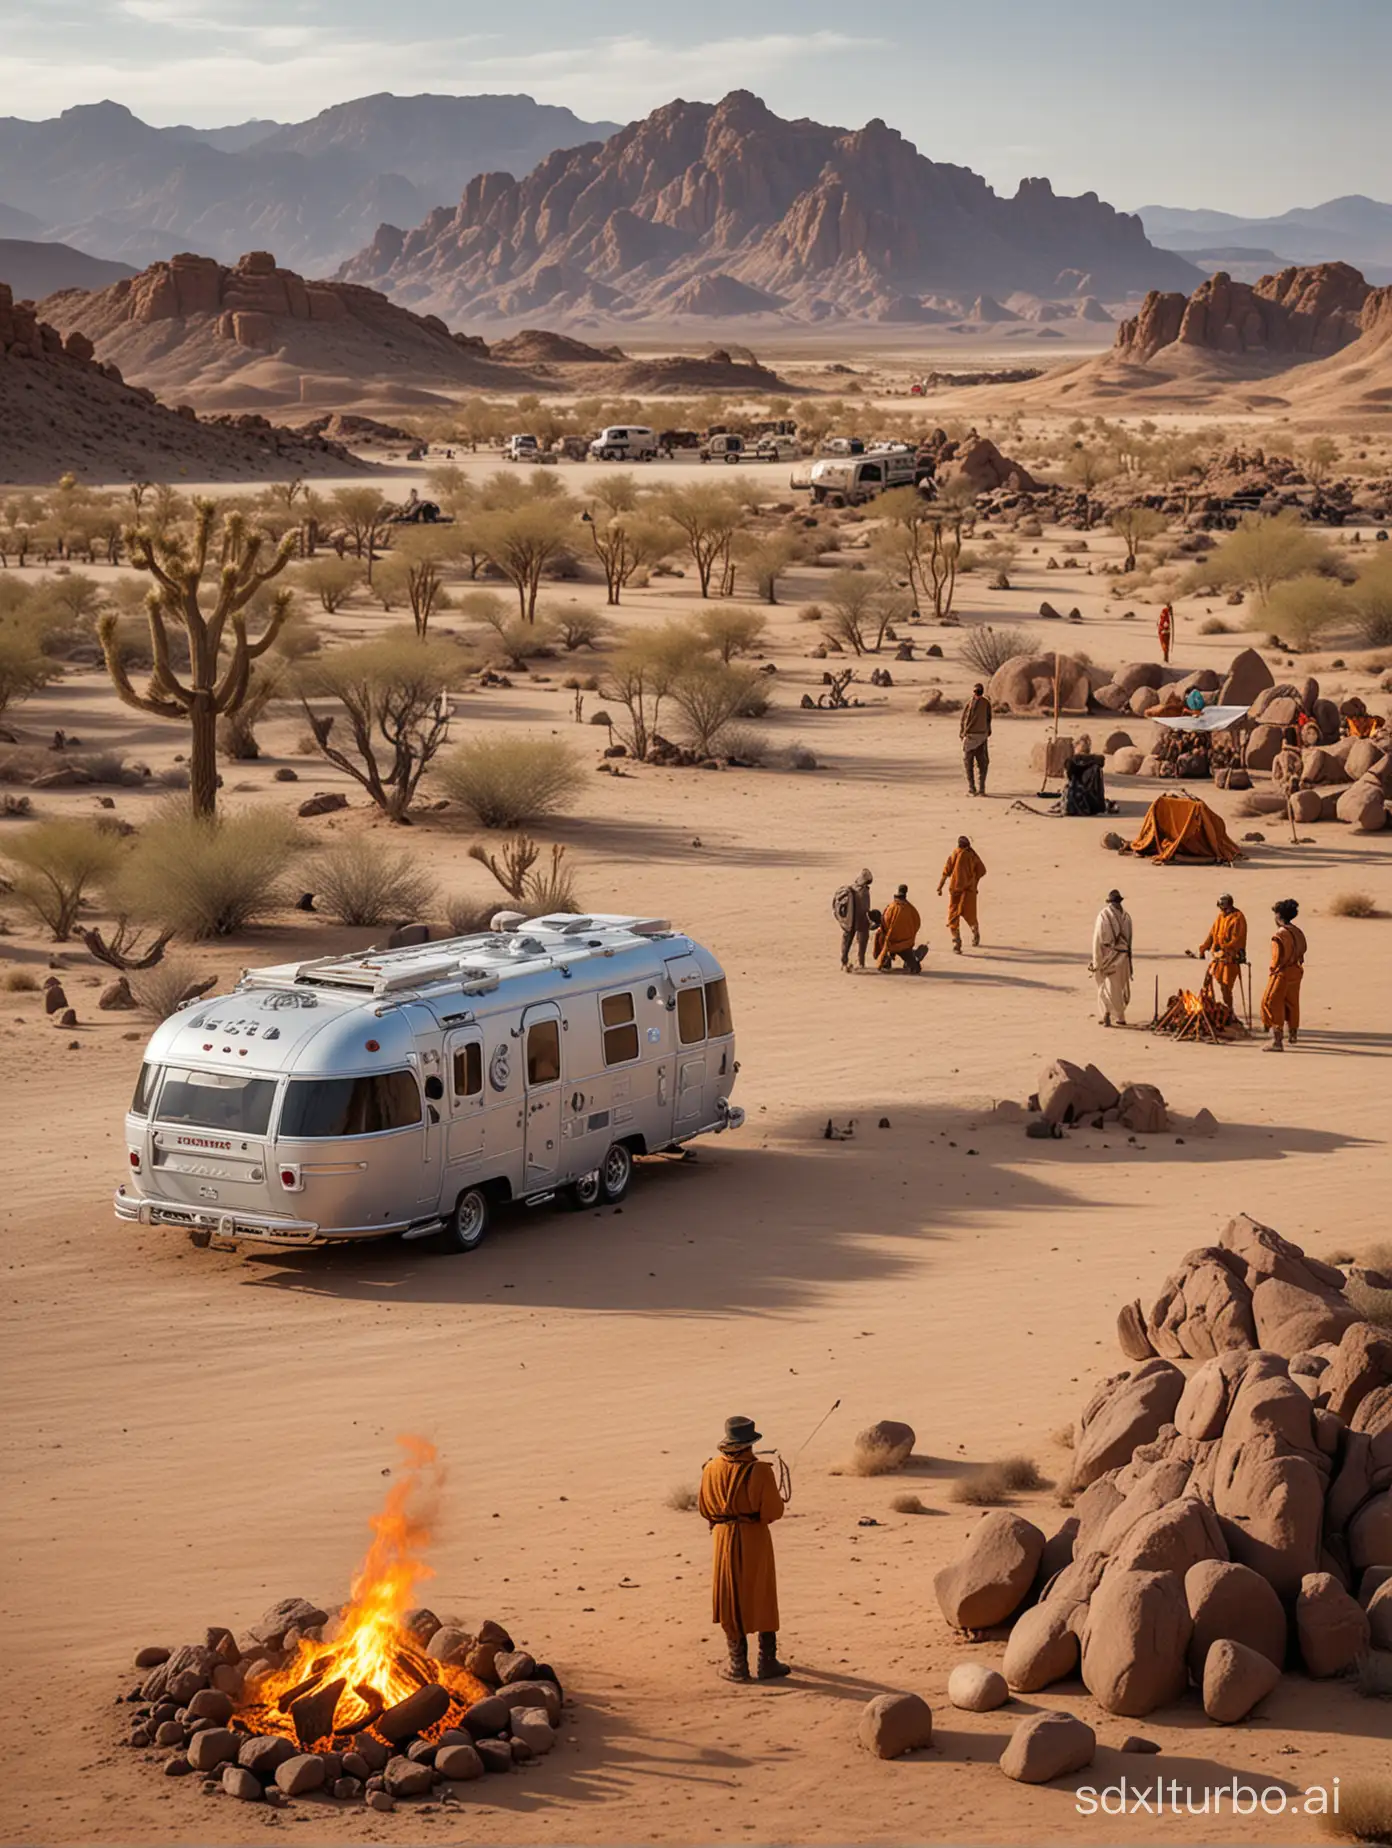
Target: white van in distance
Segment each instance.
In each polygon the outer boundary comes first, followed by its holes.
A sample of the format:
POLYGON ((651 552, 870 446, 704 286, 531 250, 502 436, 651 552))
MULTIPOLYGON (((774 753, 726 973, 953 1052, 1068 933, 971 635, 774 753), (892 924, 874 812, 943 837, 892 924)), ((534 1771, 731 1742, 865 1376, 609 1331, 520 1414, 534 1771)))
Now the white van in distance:
POLYGON ((532 434, 515 434, 508 437, 504 451, 505 459, 512 461, 534 461, 539 457, 540 447, 537 437, 532 434))
POLYGON ((579 1209, 622 1200, 637 1156, 675 1149, 695 1136, 740 1127, 745 1113, 729 1101, 737 1071, 727 980, 712 953, 657 918, 559 914, 508 931, 249 971, 230 994, 192 1002, 160 1024, 150 1039, 126 1122, 128 1173, 114 1200, 119 1219, 205 1231, 254 1247, 300 1247, 383 1236, 440 1237, 451 1250, 473 1250, 500 1205, 561 1195, 579 1209))
POLYGON ((590 458, 602 460, 651 460, 657 455, 659 444, 655 433, 649 426, 607 426, 589 445, 590 458))

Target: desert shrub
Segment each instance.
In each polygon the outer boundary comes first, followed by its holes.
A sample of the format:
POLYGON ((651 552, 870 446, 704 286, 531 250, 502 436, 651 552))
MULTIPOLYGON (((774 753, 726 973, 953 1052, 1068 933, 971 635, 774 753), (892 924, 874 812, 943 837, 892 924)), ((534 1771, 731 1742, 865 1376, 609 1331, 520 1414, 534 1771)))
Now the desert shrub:
POLYGON ((315 558, 301 566, 295 574, 296 587, 316 597, 323 611, 332 614, 342 606, 363 581, 363 570, 359 563, 330 554, 315 558))
POLYGON ((994 1466, 1000 1470, 1007 1489, 1013 1492, 1038 1490, 1048 1486, 1034 1459, 1021 1455, 1014 1455, 1001 1460, 994 1466))
POLYGON ((189 768, 184 765, 171 765, 156 773, 156 781, 163 787, 170 790, 184 790, 189 788, 191 779, 189 768))
POLYGON ((1364 646, 1377 649, 1392 644, 1392 560, 1387 547, 1379 547, 1373 559, 1365 565, 1347 595, 1360 638, 1364 646))
POLYGON ((1201 636, 1218 635, 1223 635, 1231 633, 1230 625, 1221 617, 1209 616, 1202 620, 1198 625, 1197 631, 1201 636))
POLYGON ((494 901, 482 901, 470 895, 459 895, 446 899, 444 910, 444 917, 451 936, 465 936, 487 931, 492 918, 501 907, 494 901))
MULTIPOLYGON (((1328 1834, 1342 1840, 1373 1844, 1392 1843, 1392 1778, 1385 1777, 1342 1780, 1337 1812, 1326 1812, 1321 1819, 1322 1827, 1328 1834)), ((1376 1696, 1392 1693, 1392 1676, 1385 1661, 1378 1676, 1374 1655, 1362 1657, 1358 1666, 1359 1693, 1376 1696), (1364 1663, 1372 1672, 1365 1673, 1364 1663)))
POLYGON ((701 614, 695 625, 698 633, 723 662, 728 664, 734 656, 751 652, 759 644, 766 627, 766 618, 758 611, 729 606, 718 606, 701 614))
POLYGON ((557 741, 511 737, 472 740, 439 761, 436 775, 450 797, 468 807, 485 828, 509 828, 570 808, 578 797, 582 781, 579 758, 570 747, 557 741))
POLYGON ((1194 591, 1249 586, 1264 600, 1279 583, 1332 569, 1332 555, 1325 540, 1305 526, 1292 510, 1273 516, 1251 513, 1204 558, 1193 567, 1186 582, 1194 591))
POLYGON ((1378 915, 1376 904, 1371 894, 1360 891, 1350 891, 1337 894, 1330 902, 1329 909, 1331 915, 1348 918, 1361 919, 1373 918, 1378 915))
POLYGON ((862 1446, 857 1444, 840 1473, 865 1478, 871 1478, 890 1473, 897 1473, 901 1466, 895 1448, 886 1446, 862 1446))
POLYGON ((0 819, 14 819, 27 818, 32 812, 32 799, 26 795, 15 795, 7 791, 0 796, 0 819))
POLYGON ((53 766, 53 759, 48 751, 36 746, 14 746, 0 749, 0 784, 22 785, 27 784, 53 766))
POLYGON ((200 972, 189 959, 178 957, 167 957, 148 969, 132 973, 128 978, 130 990, 140 1010, 150 1019, 156 1022, 164 1020, 174 1013, 186 996, 199 987, 202 979, 200 972))
POLYGON ((17 704, 57 677, 59 671, 43 651, 37 635, 27 626, 0 629, 0 715, 12 704, 17 704))
POLYGON ((425 641, 410 634, 333 650, 300 666, 296 682, 315 748, 328 760, 354 778, 392 822, 404 821, 417 793, 420 780, 446 741, 449 719, 448 689, 464 673, 468 660, 449 643, 425 641), (312 702, 328 702, 338 710, 317 712, 312 702))
POLYGON ((902 1493, 892 1497, 889 1506, 894 1513, 915 1515, 924 1514, 928 1511, 921 1497, 913 1493, 902 1493))
POLYGON ((41 987, 38 978, 30 971, 23 969, 11 969, 6 971, 0 984, 6 992, 13 993, 35 992, 41 987))
POLYGON ((108 749, 81 753, 67 760, 86 773, 93 783, 114 786, 127 786, 142 780, 138 773, 127 770, 124 752, 108 749))
POLYGON ((960 1478, 952 1484, 948 1494, 953 1501, 974 1506, 987 1506, 1008 1502, 1014 1493, 1040 1489, 1047 1486, 1034 1460, 1024 1456, 1012 1456, 991 1463, 960 1478))
POLYGON ((374 925, 416 920, 425 915, 436 897, 437 886, 412 853, 384 848, 380 841, 364 834, 340 840, 317 854, 309 875, 319 909, 344 925, 374 925))
POLYGON ((1015 656, 1036 654, 1040 648, 1037 637, 1031 630, 1007 625, 983 625, 966 631, 962 639, 961 659, 984 679, 988 679, 1009 660, 1015 656))
POLYGON ((726 727, 721 736, 721 748, 724 754, 743 763, 758 766, 766 763, 769 753, 769 741, 765 735, 749 727, 732 725, 726 727))
POLYGON ((472 845, 468 856, 487 867, 515 905, 533 917, 556 912, 578 912, 580 908, 564 846, 552 845, 549 863, 541 863, 540 845, 526 835, 518 834, 503 844, 496 854, 478 844, 472 845))
POLYGON ((797 622, 809 624, 818 624, 826 620, 826 612, 820 603, 813 602, 799 607, 797 614, 797 622))
POLYGON ((216 820, 191 817, 171 809, 143 828, 110 890, 117 911, 171 928, 191 941, 231 935, 262 919, 282 902, 282 882, 298 846, 295 823, 273 809, 247 809, 216 820))
POLYGON ((1273 630, 1286 639, 1292 648, 1303 651, 1311 649, 1321 632, 1346 616, 1349 608, 1347 594, 1340 585, 1328 578, 1309 572, 1274 583, 1255 603, 1249 618, 1249 626, 1263 631, 1273 630))
POLYGON ((784 748, 782 755, 785 763, 790 770, 801 772, 815 771, 820 768, 820 761, 812 750, 799 742, 795 741, 784 748))
POLYGON ((69 939, 85 894, 109 877, 121 856, 120 842, 77 819, 39 822, 5 843, 4 852, 12 896, 50 930, 55 942, 69 939))
POLYGON ((584 647, 593 648, 613 627, 611 620, 598 610, 575 607, 558 614, 551 613, 550 627, 556 641, 569 653, 584 647))
POLYGON ((756 696, 762 693, 760 676, 711 660, 698 663, 673 678, 669 698, 680 715, 679 732, 683 742, 702 757, 715 754, 726 727, 738 716, 758 716, 756 696))
POLYGON ((665 1504, 669 1509, 679 1512, 694 1512, 698 1506, 698 1492, 693 1486, 683 1484, 673 1487, 665 1498, 665 1504))

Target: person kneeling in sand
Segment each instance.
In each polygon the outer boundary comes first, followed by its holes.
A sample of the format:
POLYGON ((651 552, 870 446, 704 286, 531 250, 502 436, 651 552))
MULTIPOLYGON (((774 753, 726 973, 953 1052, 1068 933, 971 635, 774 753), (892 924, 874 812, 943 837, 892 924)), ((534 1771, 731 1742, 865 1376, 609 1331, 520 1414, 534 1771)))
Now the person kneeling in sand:
POLYGON ((884 907, 874 943, 874 955, 877 968, 882 972, 892 971, 895 958, 899 957, 909 974, 918 975, 927 952, 927 945, 915 947, 922 920, 918 911, 909 901, 907 884, 900 884, 892 900, 884 907))

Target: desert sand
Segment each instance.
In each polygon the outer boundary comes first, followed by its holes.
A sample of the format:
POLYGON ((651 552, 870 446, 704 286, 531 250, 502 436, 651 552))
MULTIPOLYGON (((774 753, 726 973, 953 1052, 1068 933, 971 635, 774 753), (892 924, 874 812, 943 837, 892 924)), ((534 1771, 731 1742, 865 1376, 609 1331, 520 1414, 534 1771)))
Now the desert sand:
MULTIPOLYGON (((282 1594, 343 1598, 405 1432, 431 1438, 449 1471, 422 1601, 541 1638, 575 1702, 558 1752, 539 1769, 470 1789, 459 1814, 312 1812, 315 1839, 477 1841, 1080 1840, 1071 1784, 1163 1773, 1198 1791, 1242 1777, 1295 1790, 1387 1767, 1392 1707, 1288 1675, 1254 1724, 1219 1731, 1191 1700, 1138 1724, 1164 1751, 1157 1761, 1117 1753, 1127 1731, 1072 1681, 982 1716, 946 1706, 948 1669, 1000 1653, 948 1633, 931 1586, 979 1514, 949 1499, 954 1479, 979 1462, 1023 1451, 1053 1480, 1068 1471, 1058 1434, 1120 1357, 1114 1315, 1242 1210, 1329 1259, 1372 1239, 1386 1190, 1392 840, 1321 827, 1298 846, 1204 787, 1236 836, 1265 826, 1231 874, 1116 859, 1099 844, 1109 827, 1133 834, 1155 786, 1116 780, 1121 820, 1045 818, 1027 760, 1042 721, 998 721, 989 799, 965 798, 954 718, 917 712, 929 684, 959 698, 970 682, 953 629, 916 631, 946 658, 892 665, 895 686, 847 713, 798 711, 822 675, 794 609, 817 594, 816 571, 789 575, 766 637, 776 685, 769 737, 813 749, 819 770, 657 770, 590 778, 573 813, 538 832, 570 846, 586 906, 667 916, 716 950, 730 974, 747 1125, 680 1160, 645 1161, 623 1209, 577 1217, 549 1206, 513 1214, 468 1258, 397 1245, 250 1258, 190 1248, 181 1234, 115 1223, 123 1119, 146 1030, 135 1016, 94 1011, 102 974, 78 947, 46 945, 16 916, 0 946, 4 968, 62 969, 80 1027, 49 1026, 34 993, 0 996, 7 1109, 3 1112, 5 1658, 17 1711, 2 1834, 7 1841, 261 1841, 268 1816, 161 1777, 123 1746, 122 1690, 136 1648, 246 1624, 282 1594), (729 1413, 746 1411, 789 1458, 836 1399, 841 1406, 796 1460, 793 1503, 776 1536, 789 1682, 733 1690, 716 1679, 705 1524, 668 1498, 695 1483, 729 1413), (1296 894, 1311 943, 1301 1047, 1279 1061, 1250 1044, 1186 1047, 1147 1034, 1153 985, 1175 986, 1229 884, 1263 947, 1271 902, 1296 894), (1219 1118, 1212 1140, 1085 1131, 1044 1144, 990 1114, 1061 1054, 1160 1086, 1176 1110, 1219 1118), (931 946, 924 980, 840 973, 829 897, 864 864, 880 901, 907 879, 931 946), (1033 1707, 1066 1707, 1098 1727, 1094 1770, 1041 1790, 1009 1783, 995 1765, 1013 1723, 1033 1707), (1133 1028, 1103 1033, 1086 968, 1091 921, 1113 882, 1137 921, 1133 1028), (871 1694, 915 1688, 936 1714, 932 1750, 886 1765, 857 1748, 854 1722, 871 1694), (953 958, 934 889, 946 852, 965 829, 985 860, 981 949, 953 958), (837 1475, 857 1429, 882 1416, 913 1424, 918 1454, 901 1477, 837 1475), (1333 895, 1352 886, 1374 894, 1381 919, 1331 917, 1333 895), (890 1511, 906 1488, 929 1512, 890 1511)), ((1029 618, 1043 596, 1081 608, 1082 625, 1042 625, 1049 640, 1107 662, 1152 655, 1153 611, 1104 598, 1112 580, 1042 569, 1050 536, 1012 565, 1009 593, 963 580, 962 616, 1029 618)), ((184 747, 180 729, 122 710, 95 670, 50 687, 17 714, 26 738, 66 728, 164 766, 184 747)), ((353 807, 305 825, 319 838, 376 826, 346 778, 296 750, 303 725, 289 712, 263 727, 264 760, 227 767, 226 801, 290 802, 342 787, 353 807)), ((486 726, 569 739, 597 762, 604 732, 575 726, 557 662, 458 702, 455 736, 486 726)), ((192 955, 211 974, 377 939, 286 911, 265 929, 192 955)), ((1127 1839, 1304 1841, 1314 1825, 1286 1817, 1126 1821, 1127 1839)), ((456 815, 426 815, 405 839, 451 892, 488 890, 456 815)), ((696 613, 691 577, 625 595, 624 625, 696 613)), ((1177 661, 1223 668, 1241 638, 1196 635, 1202 602, 1180 604, 1177 661)), ((401 620, 356 603, 324 625, 346 636, 401 620)), ((49 792, 44 814, 93 814, 92 792, 49 792)), ((1016 1504, 1049 1532, 1064 1515, 1044 1490, 1016 1504)), ((115 812, 138 823, 156 798, 119 789, 115 812)), ((565 583, 542 602, 598 601, 603 588, 565 583)), ((1369 674, 1312 669, 1368 693, 1369 674)))

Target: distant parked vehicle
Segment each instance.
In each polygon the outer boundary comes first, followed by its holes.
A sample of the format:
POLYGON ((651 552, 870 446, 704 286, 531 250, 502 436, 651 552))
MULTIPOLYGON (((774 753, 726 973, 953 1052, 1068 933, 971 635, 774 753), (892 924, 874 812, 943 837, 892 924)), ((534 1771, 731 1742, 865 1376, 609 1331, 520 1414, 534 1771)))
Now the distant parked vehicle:
POLYGON ((744 438, 736 433, 722 432, 708 436, 701 446, 699 453, 701 462, 721 460, 728 464, 738 464, 746 452, 744 438))
POLYGON ((648 426, 608 426, 590 443, 589 452, 592 459, 618 461, 649 460, 657 455, 658 442, 655 432, 648 426))
POLYGON ((761 438, 754 451, 755 459, 763 461, 785 462, 799 459, 802 453, 801 446, 794 436, 783 434, 770 434, 761 438))
POLYGON ((858 504, 874 498, 889 488, 914 485, 914 459, 911 452, 873 452, 862 457, 841 459, 829 458, 815 461, 808 472, 808 482, 814 502, 834 507, 858 504))
POLYGON ((510 436, 507 440, 504 453, 508 461, 536 461, 540 452, 540 445, 536 436, 531 434, 518 434, 510 436))
POLYGON ((661 432, 659 438, 659 446, 662 453, 669 457, 677 450, 694 450, 700 447, 702 439, 698 431, 690 430, 667 429, 661 432))

